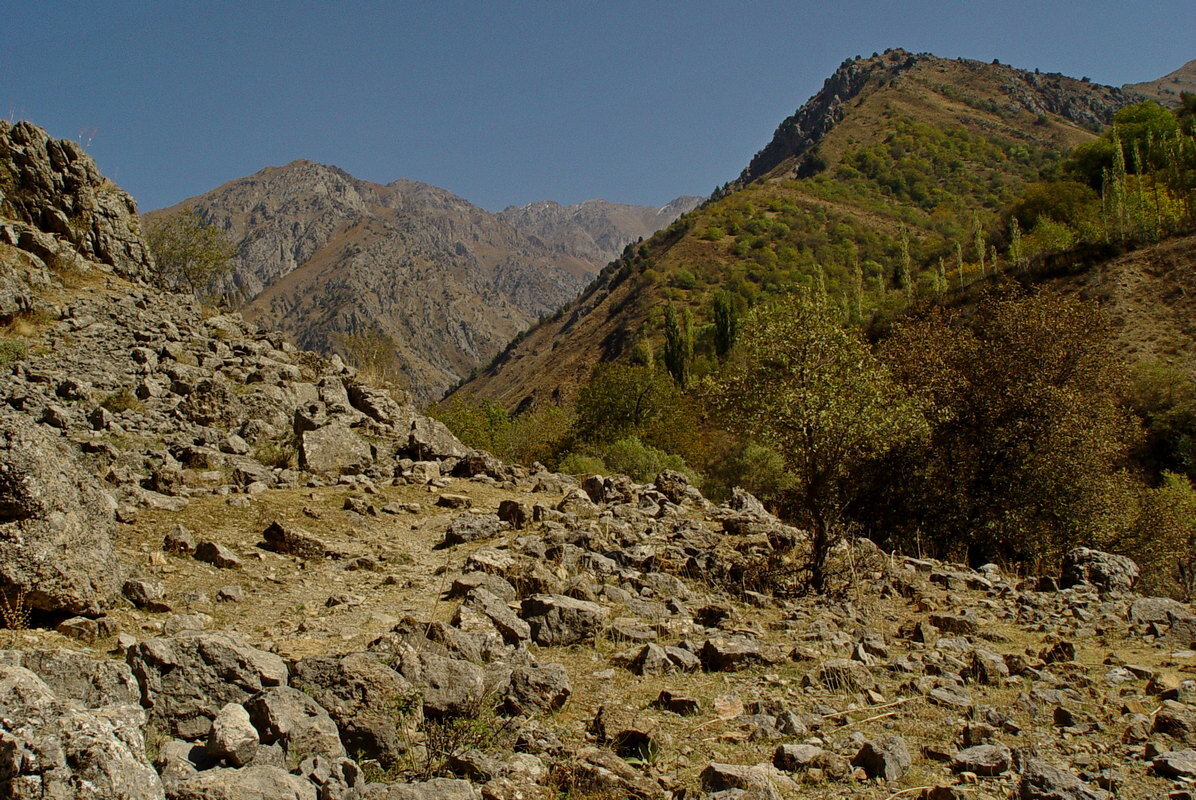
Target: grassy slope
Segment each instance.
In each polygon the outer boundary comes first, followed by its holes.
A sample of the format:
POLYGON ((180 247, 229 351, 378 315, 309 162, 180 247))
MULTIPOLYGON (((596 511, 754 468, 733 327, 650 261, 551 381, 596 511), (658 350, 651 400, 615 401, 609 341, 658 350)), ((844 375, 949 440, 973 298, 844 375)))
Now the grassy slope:
MULTIPOLYGON (((993 217, 1048 161, 1094 134, 1063 115, 1033 113, 1017 100, 1027 95, 1018 73, 1009 67, 922 57, 907 70, 875 73, 861 93, 846 100, 843 117, 819 144, 816 153, 826 168, 812 178, 793 179, 794 160, 782 161, 765 176, 699 208, 648 242, 640 255, 615 264, 576 301, 507 349, 492 365, 459 391, 465 396, 496 400, 510 408, 535 403, 567 401, 597 361, 621 357, 642 334, 658 340, 664 302, 691 306, 699 323, 707 319, 711 293, 728 286, 750 302, 759 294, 815 281, 820 267, 831 292, 849 293, 853 263, 876 262, 865 266, 866 311, 892 302, 892 271, 901 258, 901 231, 906 229, 915 272, 936 265, 939 254, 954 260, 953 240, 969 244, 973 211, 993 229, 993 217)), ((1052 90, 1078 97, 1107 97, 1105 88, 1059 76, 1042 76, 1052 90)))

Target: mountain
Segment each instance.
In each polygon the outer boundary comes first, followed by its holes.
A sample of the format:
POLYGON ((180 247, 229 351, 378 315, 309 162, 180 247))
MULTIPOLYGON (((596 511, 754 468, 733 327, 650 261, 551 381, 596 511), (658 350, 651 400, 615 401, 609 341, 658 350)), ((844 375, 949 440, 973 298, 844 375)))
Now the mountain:
POLYGON ((602 273, 578 299, 510 346, 486 369, 460 389, 461 396, 495 400, 512 409, 567 401, 597 362, 626 356, 636 342, 660 343, 662 310, 669 302, 693 312, 701 336, 714 292, 725 289, 740 306, 793 286, 821 284, 847 295, 856 279, 867 302, 881 305, 904 260, 909 282, 933 279, 926 267, 939 256, 955 261, 954 242, 969 241, 973 219, 991 227, 999 211, 1047 165, 1078 143, 1089 140, 1114 111, 1140 97, 1127 91, 1061 75, 1030 72, 1003 65, 894 50, 845 62, 796 113, 782 122, 769 142, 734 181, 703 206, 687 214, 602 273))
POLYGON ((386 185, 360 180, 335 167, 299 160, 281 167, 270 167, 164 210, 148 213, 148 220, 186 208, 196 208, 204 219, 229 233, 238 249, 228 287, 245 300, 243 311, 248 318, 284 331, 300 346, 325 352, 336 349, 338 334, 381 331, 393 338, 404 379, 419 400, 436 398, 538 318, 572 299, 601 266, 618 254, 627 243, 655 231, 654 220, 681 213, 681 206, 652 209, 594 201, 545 215, 531 206, 492 214, 443 189, 403 178, 386 185))
POLYGON ((1196 93, 1196 59, 1188 62, 1176 70, 1157 80, 1133 84, 1126 84, 1123 88, 1157 101, 1161 104, 1171 106, 1177 106, 1180 101, 1180 95, 1185 92, 1196 93))
POLYGON ((694 196, 681 196, 660 208, 614 203, 597 199, 569 206, 550 201, 508 207, 499 212, 498 216, 524 233, 542 243, 553 252, 580 258, 601 266, 615 259, 628 243, 650 236, 700 204, 705 199, 694 196))
POLYGON ((1196 617, 1190 604, 1140 593, 1139 566, 1127 557, 1079 547, 1028 577, 1012 567, 969 566, 882 551, 866 538, 847 538, 828 561, 835 596, 803 591, 801 579, 814 537, 776 517, 746 491, 717 506, 675 471, 642 485, 620 475, 575 478, 469 451, 404 399, 231 314, 213 315, 192 297, 157 290, 131 198, 102 177, 82 149, 28 124, 0 122, 0 498, 0 797, 153 800, 193 798, 481 798, 876 797, 879 793, 934 797, 1102 798, 1174 796, 1187 792, 1193 710, 1182 653, 1196 646, 1196 617), (1117 753, 1117 771, 1099 769, 1093 753, 1117 753))

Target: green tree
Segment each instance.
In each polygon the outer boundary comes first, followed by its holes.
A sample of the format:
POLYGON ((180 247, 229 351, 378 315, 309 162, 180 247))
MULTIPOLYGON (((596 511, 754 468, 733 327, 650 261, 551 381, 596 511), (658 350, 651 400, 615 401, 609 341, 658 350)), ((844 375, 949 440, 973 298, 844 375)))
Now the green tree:
POLYGON ((607 363, 596 367, 590 380, 578 391, 571 439, 580 444, 607 443, 634 436, 646 444, 672 453, 687 453, 693 447, 695 436, 695 414, 689 401, 668 374, 648 366, 617 363, 607 363))
POLYGON ((738 332, 739 320, 739 312, 735 303, 735 298, 731 293, 720 289, 713 297, 714 342, 716 354, 720 360, 725 359, 732 349, 738 332))
POLYGON ((211 290, 216 281, 230 274, 232 268, 231 260, 236 254, 236 246, 219 227, 205 223, 197 209, 190 209, 150 222, 147 227, 146 240, 153 254, 158 282, 167 288, 183 288, 198 296, 211 290))
POLYGON ((682 390, 688 389, 690 379, 693 357, 693 334, 692 317, 687 307, 679 313, 671 302, 666 306, 664 326, 665 338, 664 361, 667 370, 682 390))
POLYGON ((932 432, 929 438, 894 451, 875 466, 875 487, 859 518, 880 535, 894 534, 895 543, 913 545, 916 536, 930 535, 920 543, 941 557, 966 558, 973 564, 995 561, 1054 565, 1065 549, 1076 545, 1107 546, 1126 523, 1125 510, 1132 507, 1132 482, 1125 470, 1137 434, 1121 404, 1126 376, 1108 324, 1094 305, 1061 296, 993 294, 966 312, 937 310, 924 319, 901 325, 881 351, 900 382, 921 398, 932 432))
POLYGON ((720 422, 781 455, 794 481, 788 513, 811 530, 810 585, 818 591, 825 587, 827 558, 842 533, 841 514, 855 495, 854 472, 859 465, 922 433, 926 425, 909 396, 890 380, 888 370, 874 358, 858 334, 838 326, 835 312, 819 297, 789 294, 756 308, 746 319, 736 351, 723 372, 708 383, 706 395, 720 422))

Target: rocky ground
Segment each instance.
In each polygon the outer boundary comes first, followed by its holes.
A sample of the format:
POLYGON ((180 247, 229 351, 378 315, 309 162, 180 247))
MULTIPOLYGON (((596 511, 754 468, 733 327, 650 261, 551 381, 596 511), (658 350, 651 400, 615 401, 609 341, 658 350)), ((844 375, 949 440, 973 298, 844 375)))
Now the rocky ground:
MULTIPOLYGON (((109 260, 46 228, 30 190, 0 224, 5 366, 0 398, 0 797, 152 800, 372 800, 860 797, 1079 799, 1190 797, 1196 772, 1196 617, 1186 604, 1133 594, 1136 567, 1127 558, 1075 550, 1054 576, 1028 576, 895 556, 859 541, 834 553, 835 595, 792 598, 785 593, 809 543, 743 492, 717 507, 672 472, 643 487, 618 476, 579 478, 505 464, 466 448, 395 393, 365 385, 342 364, 297 351, 273 334, 146 286, 135 249, 109 260)), ((19 162, 65 187, 83 159, 27 135, 19 162)), ((62 224, 88 242, 116 229, 76 202, 62 224)))

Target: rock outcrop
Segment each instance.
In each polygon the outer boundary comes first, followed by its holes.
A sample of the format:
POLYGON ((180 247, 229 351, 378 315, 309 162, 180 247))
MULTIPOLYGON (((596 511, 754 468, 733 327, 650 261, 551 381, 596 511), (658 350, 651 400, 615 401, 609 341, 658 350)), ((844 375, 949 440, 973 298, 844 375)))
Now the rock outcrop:
POLYGON ((20 607, 67 615, 98 615, 117 600, 123 577, 111 540, 114 504, 71 449, 58 435, 12 408, 0 407, 0 589, 10 610, 20 607))
MULTIPOLYGON (((148 279, 152 263, 150 254, 142 239, 136 206, 131 197, 101 175, 92 159, 74 141, 52 138, 43 130, 27 122, 12 123, 0 122, 0 216, 30 226, 36 231, 63 239, 81 259, 111 267, 116 274, 133 280, 148 279)), ((19 245, 43 258, 59 251, 34 232, 18 229, 19 245)))

